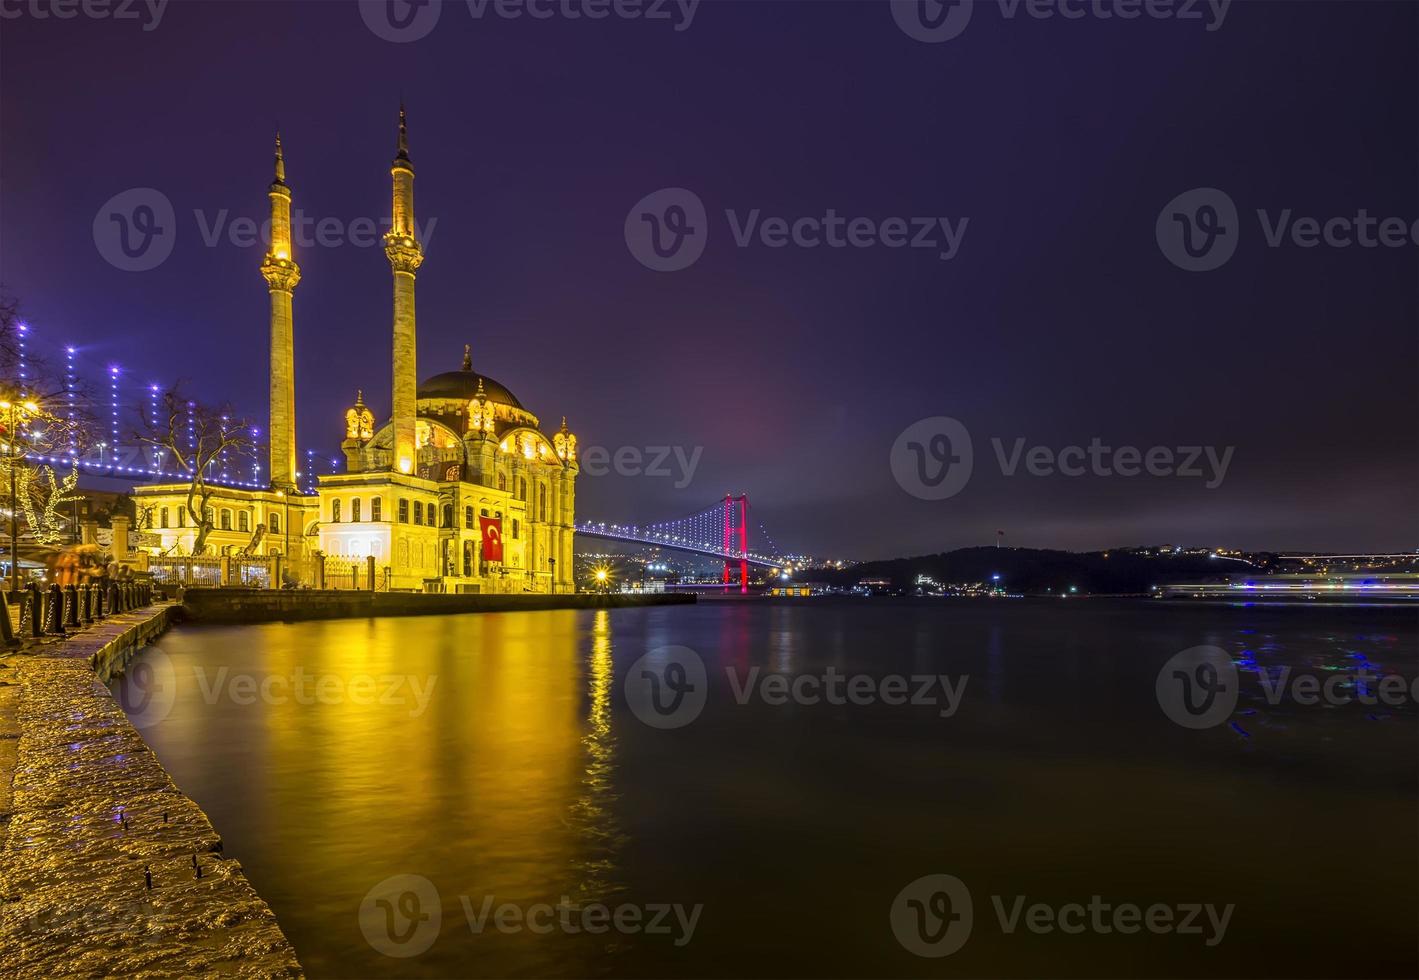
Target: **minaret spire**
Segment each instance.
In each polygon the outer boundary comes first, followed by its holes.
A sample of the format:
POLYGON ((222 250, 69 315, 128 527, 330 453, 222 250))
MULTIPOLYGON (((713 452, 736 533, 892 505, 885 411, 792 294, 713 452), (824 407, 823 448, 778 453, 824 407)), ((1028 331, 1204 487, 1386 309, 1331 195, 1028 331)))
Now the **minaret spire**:
POLYGON ((285 165, 279 128, 276 133, 275 142, 275 183, 284 185, 285 181, 285 165))
POLYGON ((465 344, 463 356, 462 369, 465 372, 472 372, 471 345, 465 344))
POLYGON ((414 171, 408 155, 407 122, 404 107, 400 106, 398 153, 391 167, 392 201, 390 228, 384 237, 385 251, 393 272, 392 419, 393 437, 392 468, 401 473, 413 473, 416 462, 416 417, 417 395, 415 292, 415 277, 424 257, 415 226, 413 189, 414 171))
POLYGON ((409 162, 406 111, 401 100, 399 115, 398 148, 396 159, 409 162))

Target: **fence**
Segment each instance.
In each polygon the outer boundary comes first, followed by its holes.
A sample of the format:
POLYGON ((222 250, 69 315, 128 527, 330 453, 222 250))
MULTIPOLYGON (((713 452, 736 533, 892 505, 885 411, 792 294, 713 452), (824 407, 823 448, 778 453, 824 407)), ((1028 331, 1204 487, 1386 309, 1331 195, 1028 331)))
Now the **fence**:
POLYGON ((159 557, 150 559, 149 570, 155 582, 168 586, 210 586, 214 587, 222 585, 222 559, 215 557, 159 557))
POLYGON ((16 592, 0 592, 0 642, 8 646, 14 645, 24 638, 37 638, 49 635, 64 636, 68 632, 115 614, 150 605, 152 601, 152 587, 146 582, 110 582, 62 587, 56 584, 43 591, 36 583, 16 592), (19 605, 18 624, 11 617, 10 606, 19 605))

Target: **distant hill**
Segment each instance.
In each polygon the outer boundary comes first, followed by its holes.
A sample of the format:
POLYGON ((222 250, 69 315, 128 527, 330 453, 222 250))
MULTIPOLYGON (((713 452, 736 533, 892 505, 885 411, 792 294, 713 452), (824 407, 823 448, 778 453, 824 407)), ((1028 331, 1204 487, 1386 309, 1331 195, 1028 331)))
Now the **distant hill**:
POLYGON ((1153 586, 1175 582, 1207 582, 1241 574, 1263 574, 1273 555, 1245 555, 1252 562, 1210 557, 1206 551, 1166 552, 1158 548, 1128 548, 1086 553, 1018 548, 974 547, 938 554, 868 562, 846 568, 804 571, 799 578, 825 581, 842 586, 852 586, 864 579, 889 579, 894 589, 914 592, 918 575, 925 575, 942 584, 991 582, 994 575, 1001 575, 999 584, 1010 593, 1044 594, 1076 587, 1080 594, 1132 594, 1149 592, 1153 586))

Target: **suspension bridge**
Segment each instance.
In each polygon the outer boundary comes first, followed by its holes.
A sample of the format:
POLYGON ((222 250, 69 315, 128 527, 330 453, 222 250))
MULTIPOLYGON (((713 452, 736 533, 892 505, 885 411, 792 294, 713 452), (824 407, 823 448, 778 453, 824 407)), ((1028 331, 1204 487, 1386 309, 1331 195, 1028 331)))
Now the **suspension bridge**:
POLYGON ((727 585, 737 577, 741 591, 747 591, 749 565, 780 569, 787 561, 760 523, 751 537, 748 496, 727 494, 707 508, 677 519, 646 525, 626 525, 588 521, 575 524, 578 534, 610 540, 643 544, 720 559, 724 562, 723 582, 727 585))

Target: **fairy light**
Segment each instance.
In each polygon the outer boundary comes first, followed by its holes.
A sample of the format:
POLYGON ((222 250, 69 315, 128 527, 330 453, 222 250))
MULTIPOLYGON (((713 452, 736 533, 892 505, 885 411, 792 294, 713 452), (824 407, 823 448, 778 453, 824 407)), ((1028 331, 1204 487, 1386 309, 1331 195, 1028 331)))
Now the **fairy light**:
POLYGON ((21 396, 25 398, 29 397, 27 343, 30 328, 26 323, 17 324, 19 373, 21 396))
MULTIPOLYGON (((221 478, 225 480, 229 478, 228 461, 229 463, 228 450, 224 444, 220 454, 221 478)), ((226 414, 221 417, 223 437, 225 435, 229 418, 226 414)))
MULTIPOLYGON (((252 464, 252 478, 253 484, 259 483, 260 475, 260 467, 259 456, 254 453, 252 464)), ((259 427, 253 425, 250 430, 251 438, 253 445, 259 444, 259 427)))
POLYGON ((189 457, 190 460, 189 469, 195 467, 196 444, 195 417, 195 403, 189 400, 186 406, 188 427, 189 457))
POLYGON ((76 379, 75 358, 76 348, 71 345, 65 348, 66 359, 65 390, 67 405, 67 416, 70 427, 70 435, 69 446, 71 454, 77 454, 76 401, 76 379))
POLYGON ((112 451, 112 461, 114 468, 118 468, 119 452, 119 384, 120 368, 117 364, 109 366, 110 380, 110 399, 111 421, 112 451))
MULTIPOLYGON (((155 438, 158 434, 159 416, 158 407, 159 385, 150 383, 149 390, 150 428, 155 438)), ((163 467, 163 452, 154 446, 153 455, 153 471, 161 475, 163 467)))

